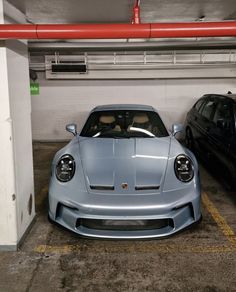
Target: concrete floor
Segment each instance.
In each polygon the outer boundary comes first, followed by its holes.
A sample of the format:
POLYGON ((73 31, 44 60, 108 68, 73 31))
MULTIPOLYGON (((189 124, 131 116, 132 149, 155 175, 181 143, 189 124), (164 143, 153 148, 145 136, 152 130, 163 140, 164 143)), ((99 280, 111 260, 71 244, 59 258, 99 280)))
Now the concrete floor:
POLYGON ((34 150, 36 201, 36 208, 37 212, 36 221, 18 252, 0 252, 0 292, 17 291, 45 291, 162 291, 236 291, 236 193, 226 189, 226 185, 217 178, 214 178, 201 166, 201 176, 203 188, 203 220, 201 224, 165 240, 131 241, 114 241, 82 239, 65 230, 50 224, 47 220, 47 189, 51 160, 54 154, 64 144, 56 143, 34 143, 34 150))

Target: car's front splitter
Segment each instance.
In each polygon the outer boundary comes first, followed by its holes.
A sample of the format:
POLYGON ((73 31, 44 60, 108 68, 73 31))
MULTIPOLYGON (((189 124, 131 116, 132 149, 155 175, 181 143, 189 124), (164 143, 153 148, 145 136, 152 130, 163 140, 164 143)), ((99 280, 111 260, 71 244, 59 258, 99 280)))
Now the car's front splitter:
POLYGON ((181 206, 167 211, 161 215, 139 216, 106 216, 90 215, 82 213, 78 209, 69 207, 59 203, 55 217, 54 215, 49 213, 49 216, 51 220, 82 236, 98 238, 117 239, 115 238, 124 239, 143 239, 165 237, 173 234, 183 229, 200 220, 201 216, 200 210, 196 215, 193 206, 197 202, 189 202, 181 206), (123 220, 124 226, 122 223, 123 220))

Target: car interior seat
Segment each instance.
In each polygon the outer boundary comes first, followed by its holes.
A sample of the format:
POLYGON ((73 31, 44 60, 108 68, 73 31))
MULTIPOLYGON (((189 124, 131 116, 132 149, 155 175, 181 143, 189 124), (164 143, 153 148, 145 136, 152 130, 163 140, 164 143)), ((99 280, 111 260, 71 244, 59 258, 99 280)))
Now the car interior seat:
POLYGON ((101 115, 99 118, 99 128, 110 128, 114 131, 121 131, 121 127, 116 123, 116 120, 114 116, 112 115, 101 115))
POLYGON ((128 129, 130 129, 130 127, 132 127, 144 129, 149 131, 150 133, 152 129, 151 123, 150 123, 148 115, 145 113, 139 113, 141 114, 136 114, 133 118, 132 124, 130 125, 128 129))

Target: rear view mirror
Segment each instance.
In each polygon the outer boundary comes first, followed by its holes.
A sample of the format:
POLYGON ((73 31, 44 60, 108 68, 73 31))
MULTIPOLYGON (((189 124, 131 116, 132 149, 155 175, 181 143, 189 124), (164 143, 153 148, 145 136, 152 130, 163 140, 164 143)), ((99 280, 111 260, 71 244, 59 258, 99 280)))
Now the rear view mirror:
POLYGON ((174 136, 178 133, 183 131, 183 125, 181 124, 173 124, 172 127, 172 135, 174 136))
POLYGON ((70 124, 66 125, 66 130, 71 133, 75 136, 77 135, 77 125, 75 124, 70 124))

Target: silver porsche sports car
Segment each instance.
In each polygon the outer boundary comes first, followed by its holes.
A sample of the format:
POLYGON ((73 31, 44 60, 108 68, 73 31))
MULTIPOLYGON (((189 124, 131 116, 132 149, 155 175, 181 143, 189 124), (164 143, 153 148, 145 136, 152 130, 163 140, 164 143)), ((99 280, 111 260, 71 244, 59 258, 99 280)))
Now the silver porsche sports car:
POLYGON ((167 131, 157 111, 152 106, 136 105, 108 105, 99 106, 92 110, 81 132, 77 133, 75 124, 67 125, 66 129, 75 135, 70 143, 62 149, 55 155, 52 165, 52 173, 49 190, 49 219, 83 236, 102 238, 152 238, 168 236, 201 220, 199 171, 197 162, 193 154, 179 143, 175 138, 175 134, 181 130, 181 125, 173 125, 171 134, 167 131))

